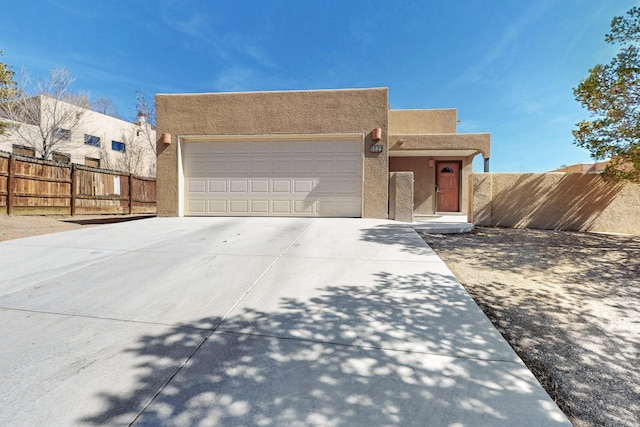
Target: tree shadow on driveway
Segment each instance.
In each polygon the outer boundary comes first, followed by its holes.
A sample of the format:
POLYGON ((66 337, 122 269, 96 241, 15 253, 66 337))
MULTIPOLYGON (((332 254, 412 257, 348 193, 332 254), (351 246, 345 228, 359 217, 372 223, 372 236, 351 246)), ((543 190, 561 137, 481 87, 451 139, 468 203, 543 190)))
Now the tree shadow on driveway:
POLYGON ((397 247, 403 252, 418 255, 428 255, 434 253, 431 248, 427 246, 421 238, 410 225, 400 223, 398 224, 385 224, 367 228, 362 231, 361 240, 367 242, 371 242, 377 244, 397 247))
POLYGON ((163 334, 143 336, 128 349, 148 373, 167 365, 168 350, 180 345, 190 357, 172 362, 183 366, 162 386, 150 375, 139 376, 129 395, 114 395, 106 391, 100 395, 104 410, 80 420, 91 425, 121 423, 128 414, 142 412, 132 420, 134 425, 223 425, 227 426, 260 425, 376 426, 381 425, 512 425, 516 419, 519 425, 560 425, 564 420, 524 366, 515 362, 512 353, 495 330, 484 328, 482 322, 488 322, 469 298, 461 299, 465 292, 452 276, 427 272, 402 274, 380 271, 368 286, 327 285, 311 298, 282 298, 277 309, 268 311, 247 307, 237 309, 217 327, 218 319, 201 319, 190 324, 171 327, 163 334), (202 327, 212 330, 203 342, 201 338, 202 327))

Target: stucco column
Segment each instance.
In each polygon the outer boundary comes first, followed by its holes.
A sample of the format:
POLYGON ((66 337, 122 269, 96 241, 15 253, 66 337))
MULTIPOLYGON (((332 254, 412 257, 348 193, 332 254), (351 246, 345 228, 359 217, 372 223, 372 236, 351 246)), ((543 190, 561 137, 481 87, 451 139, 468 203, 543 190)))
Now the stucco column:
POLYGON ((413 221, 414 176, 413 172, 391 172, 389 182, 389 218, 398 221, 412 223, 413 221))

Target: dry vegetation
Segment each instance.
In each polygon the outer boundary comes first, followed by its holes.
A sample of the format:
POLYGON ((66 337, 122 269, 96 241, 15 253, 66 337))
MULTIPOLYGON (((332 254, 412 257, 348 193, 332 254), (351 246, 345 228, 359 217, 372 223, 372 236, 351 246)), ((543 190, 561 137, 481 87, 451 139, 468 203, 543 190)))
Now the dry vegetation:
POLYGON ((479 228, 474 233, 455 235, 422 235, 423 239, 440 255, 477 303, 531 370, 575 426, 640 426, 640 371, 637 364, 640 359, 640 237, 615 236, 598 234, 534 230, 479 228))

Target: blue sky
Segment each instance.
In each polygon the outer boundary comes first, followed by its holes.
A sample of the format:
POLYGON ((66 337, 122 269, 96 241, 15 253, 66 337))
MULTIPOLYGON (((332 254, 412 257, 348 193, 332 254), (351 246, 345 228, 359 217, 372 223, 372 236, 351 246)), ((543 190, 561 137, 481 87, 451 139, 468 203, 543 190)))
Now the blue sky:
POLYGON ((387 87, 392 109, 458 108, 459 132, 488 132, 492 134, 492 172, 546 171, 568 164, 591 161, 588 152, 573 145, 571 132, 576 122, 589 116, 574 99, 572 90, 596 63, 608 62, 617 49, 603 42, 613 16, 621 15, 639 2, 628 0, 458 0, 454 1, 266 0, 120 0, 102 1, 80 0, 7 0, 0 15, 0 60, 12 66, 19 74, 23 69, 39 77, 55 66, 65 67, 77 78, 74 89, 112 100, 123 117, 132 119, 136 89, 148 94, 163 93, 387 87))

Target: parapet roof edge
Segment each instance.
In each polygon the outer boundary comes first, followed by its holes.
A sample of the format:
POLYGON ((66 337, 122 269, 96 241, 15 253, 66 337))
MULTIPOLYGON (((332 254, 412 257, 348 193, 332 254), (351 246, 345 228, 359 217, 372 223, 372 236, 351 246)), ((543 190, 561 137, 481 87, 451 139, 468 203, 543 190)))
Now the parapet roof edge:
POLYGON ((291 93, 314 92, 326 92, 349 91, 388 90, 388 87, 370 87, 366 88, 345 88, 327 89, 323 89, 283 90, 254 91, 240 91, 224 92, 225 91, 216 92, 183 93, 157 93, 156 96, 160 95, 163 96, 193 96, 208 95, 231 94, 248 94, 271 93, 291 93))
POLYGON ((457 111, 457 108, 453 107, 446 107, 444 108, 420 108, 406 109, 390 108, 390 111, 444 111, 451 111, 449 110, 457 111))

